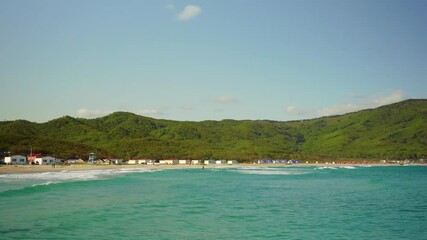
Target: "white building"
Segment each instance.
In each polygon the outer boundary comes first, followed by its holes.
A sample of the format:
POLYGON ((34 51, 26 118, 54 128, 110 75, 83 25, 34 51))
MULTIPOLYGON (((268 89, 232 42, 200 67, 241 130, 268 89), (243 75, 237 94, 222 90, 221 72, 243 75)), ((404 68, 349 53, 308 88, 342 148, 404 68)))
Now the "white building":
POLYGON ((150 159, 131 159, 127 161, 129 165, 130 164, 147 164, 151 161, 154 161, 150 159))
POLYGON ((159 163, 162 164, 169 165, 173 164, 177 164, 180 162, 176 159, 162 159, 164 160, 160 160, 159 163))
POLYGON ((192 162, 189 160, 179 160, 178 163, 181 164, 189 164, 192 162))
POLYGON ((27 161, 25 156, 19 155, 12 155, 14 156, 9 156, 4 158, 4 162, 7 164, 14 164, 12 165, 19 164, 27 164, 27 161))
POLYGON ((51 164, 55 164, 57 163, 57 159, 53 157, 49 156, 44 156, 46 157, 39 157, 35 158, 34 162, 35 164, 44 165, 51 164))
POLYGON ((191 164, 203 164, 203 160, 191 160, 191 164))
POLYGON ((123 159, 110 159, 111 164, 117 164, 115 165, 119 164, 123 164, 123 159))
POLYGON ((238 161, 236 160, 229 160, 228 159, 227 164, 231 165, 238 164, 238 161))
POLYGON ((215 164, 222 165, 220 164, 225 164, 228 162, 225 160, 217 160, 216 159, 215 164))
POLYGON ((208 164, 216 164, 216 161, 214 160, 204 160, 204 162, 203 163, 207 165, 208 164))
POLYGON ((140 164, 140 160, 138 159, 129 159, 127 162, 127 164, 133 165, 140 164))

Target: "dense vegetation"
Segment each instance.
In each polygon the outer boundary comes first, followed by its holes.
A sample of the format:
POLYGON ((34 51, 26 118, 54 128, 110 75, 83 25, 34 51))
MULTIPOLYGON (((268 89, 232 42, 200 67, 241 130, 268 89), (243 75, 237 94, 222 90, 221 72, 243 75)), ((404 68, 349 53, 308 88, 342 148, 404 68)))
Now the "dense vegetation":
POLYGON ((402 102, 381 107, 338 116, 299 121, 285 122, 262 120, 245 120, 241 121, 231 120, 194 122, 161 120, 144 117, 130 113, 118 112, 96 119, 88 119, 74 118, 67 116, 44 123, 34 123, 22 120, 0 122, 0 151, 9 151, 15 154, 28 154, 31 146, 33 151, 63 158, 78 157, 87 158, 89 153, 96 150, 99 157, 118 157, 127 159, 131 157, 150 158, 228 159, 249 160, 268 158, 282 159, 297 158, 306 160, 325 159, 391 159, 422 158, 427 156, 427 100, 407 100, 402 102))

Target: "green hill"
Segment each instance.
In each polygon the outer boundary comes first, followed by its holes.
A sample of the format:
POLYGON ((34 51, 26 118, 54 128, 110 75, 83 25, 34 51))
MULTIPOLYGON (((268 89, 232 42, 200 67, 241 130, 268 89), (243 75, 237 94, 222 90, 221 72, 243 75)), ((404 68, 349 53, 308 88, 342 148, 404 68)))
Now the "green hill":
POLYGON ((392 159, 421 158, 427 156, 427 100, 407 100, 398 103, 348 114, 300 121, 283 122, 263 120, 231 120, 195 122, 162 120, 139 116, 131 113, 118 112, 96 119, 88 119, 74 118, 67 116, 44 123, 34 123, 22 120, 0 122, 0 150, 13 152, 15 154, 27 154, 31 146, 34 151, 62 158, 77 157, 87 158, 88 153, 96 149, 99 157, 120 157, 126 159, 130 157, 157 158, 228 159, 249 160, 265 158, 273 158, 280 159, 297 158, 306 160, 347 158, 356 159, 392 159))

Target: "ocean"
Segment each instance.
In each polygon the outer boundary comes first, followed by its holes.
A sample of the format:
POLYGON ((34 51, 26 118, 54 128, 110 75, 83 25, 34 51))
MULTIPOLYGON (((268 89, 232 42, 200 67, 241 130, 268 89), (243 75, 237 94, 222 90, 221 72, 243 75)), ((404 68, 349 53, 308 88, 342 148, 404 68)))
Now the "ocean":
POLYGON ((70 171, 0 175, 0 239, 400 239, 427 239, 427 166, 361 167, 259 167, 178 169, 137 169, 70 171))

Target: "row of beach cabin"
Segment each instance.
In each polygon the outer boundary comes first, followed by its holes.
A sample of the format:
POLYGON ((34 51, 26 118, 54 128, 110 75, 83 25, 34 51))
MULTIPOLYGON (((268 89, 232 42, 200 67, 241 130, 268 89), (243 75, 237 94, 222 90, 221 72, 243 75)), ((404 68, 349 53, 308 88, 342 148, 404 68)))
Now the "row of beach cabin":
POLYGON ((127 161, 127 164, 146 164, 150 165, 154 164, 167 165, 198 165, 205 164, 203 165, 214 164, 218 165, 225 164, 231 165, 235 164, 239 164, 237 160, 194 160, 180 159, 182 160, 176 159, 164 159, 160 160, 144 159, 131 159, 127 161))
POLYGON ((33 164, 40 165, 56 164, 61 162, 61 160, 50 156, 28 156, 28 157, 20 155, 14 155, 12 156, 8 156, 4 158, 4 163, 8 164, 17 165, 33 164))
POLYGON ((8 156, 4 158, 4 163, 12 165, 20 165, 31 164, 40 165, 63 164, 80 164, 84 163, 99 164, 124 164, 135 165, 140 164, 153 165, 157 164, 164 165, 195 165, 206 164, 204 165, 213 164, 219 165, 222 164, 227 164, 229 165, 238 164, 238 160, 190 160, 168 159, 157 160, 149 159, 131 159, 126 161, 122 159, 100 159, 89 162, 81 159, 69 159, 67 160, 59 159, 49 156, 30 156, 14 155, 12 156, 8 156))
POLYGON ((288 160, 281 160, 265 159, 260 159, 262 160, 258 160, 258 164, 298 164, 300 163, 299 160, 292 160, 294 159, 288 160))

